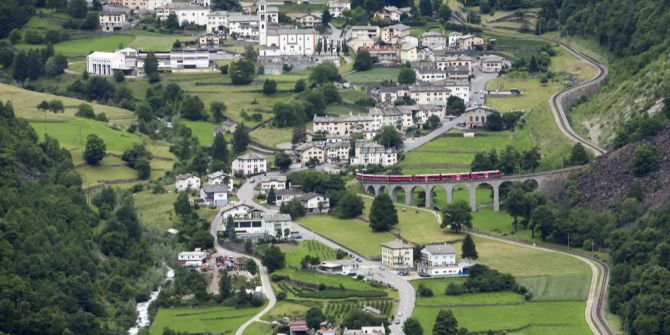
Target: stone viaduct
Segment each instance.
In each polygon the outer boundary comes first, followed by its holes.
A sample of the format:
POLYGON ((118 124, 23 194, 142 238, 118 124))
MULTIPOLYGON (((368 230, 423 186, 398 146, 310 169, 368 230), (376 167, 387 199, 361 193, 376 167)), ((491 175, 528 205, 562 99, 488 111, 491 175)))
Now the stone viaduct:
POLYGON ((522 182, 527 180, 531 180, 535 181, 540 189, 549 180, 565 176, 569 172, 582 167, 573 167, 563 169, 523 175, 508 176, 492 179, 468 180, 454 181, 400 182, 377 182, 362 181, 360 182, 366 193, 375 196, 384 192, 389 192, 391 197, 394 202, 398 202, 398 192, 403 191, 405 195, 405 205, 413 205, 413 191, 417 190, 425 192, 426 197, 425 202, 425 208, 433 208, 433 192, 437 193, 442 189, 446 192, 448 204, 453 202, 453 191, 458 186, 463 186, 469 191, 469 203, 472 211, 476 211, 477 207, 476 191, 479 186, 487 185, 492 188, 493 194, 493 207, 494 211, 499 211, 500 207, 500 188, 504 183, 513 182, 522 182))

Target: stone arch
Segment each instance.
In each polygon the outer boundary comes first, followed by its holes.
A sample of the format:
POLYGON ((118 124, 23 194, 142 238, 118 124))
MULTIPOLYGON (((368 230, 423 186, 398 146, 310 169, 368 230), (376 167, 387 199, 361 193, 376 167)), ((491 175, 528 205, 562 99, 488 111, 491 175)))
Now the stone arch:
POLYGON ((497 197, 497 185, 491 182, 487 181, 483 181, 474 185, 473 188, 475 191, 474 204, 470 204, 476 209, 481 205, 494 205, 495 201, 497 197))
POLYGON ((443 210, 446 205, 450 202, 450 198, 449 194, 451 191, 449 185, 434 185, 430 187, 432 198, 432 209, 440 211, 443 210))
POLYGON ((531 184, 533 190, 538 190, 538 189, 540 185, 539 180, 536 179, 532 177, 530 177, 523 180, 524 185, 530 188, 531 188, 531 184))
POLYGON ((373 185, 370 185, 366 187, 366 193, 369 195, 373 196, 373 197, 377 195, 377 193, 373 185))
MULTIPOLYGON (((474 192, 472 189, 472 184, 465 182, 460 183, 450 184, 451 187, 447 189, 448 194, 450 194, 449 198, 451 198, 451 203, 458 201, 466 201, 472 207, 473 198, 474 196, 474 192)), ((476 208, 472 208, 473 212, 476 208)))
POLYGON ((385 187, 387 186, 381 185, 377 187, 376 191, 376 195, 379 195, 386 192, 387 188, 385 187))
POLYGON ((398 202, 399 200, 399 196, 401 196, 400 200, 405 201, 406 195, 406 193, 405 188, 399 185, 394 185, 389 187, 391 197, 394 202, 398 202))
POLYGON ((405 203, 407 205, 411 205, 415 204, 418 206, 423 205, 419 207, 428 207, 428 208, 432 207, 432 198, 428 192, 430 188, 427 184, 426 186, 420 185, 411 185, 405 189, 406 194, 405 203))

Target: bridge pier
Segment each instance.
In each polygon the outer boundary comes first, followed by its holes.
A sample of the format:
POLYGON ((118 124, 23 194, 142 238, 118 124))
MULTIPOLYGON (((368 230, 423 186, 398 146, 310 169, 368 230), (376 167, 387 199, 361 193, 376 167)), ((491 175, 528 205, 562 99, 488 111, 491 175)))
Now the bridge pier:
POLYGON ((425 208, 427 209, 431 209, 432 211, 433 205, 433 197, 432 195, 433 191, 433 187, 427 186, 428 187, 424 188, 425 194, 425 208))
POLYGON ((405 193, 405 203, 407 206, 411 206, 413 203, 412 194, 413 186, 407 186, 403 188, 405 193))
POLYGON ((474 213, 477 209, 476 197, 476 193, 478 185, 476 184, 467 184, 467 186, 469 193, 469 200, 472 213, 473 211, 474 213))
POLYGON ((450 204, 453 202, 453 193, 454 185, 452 184, 446 184, 443 186, 446 191, 447 195, 447 203, 450 204))
POLYGON ((501 183, 496 183, 492 185, 493 189, 493 208, 494 212, 496 212, 500 210, 500 206, 499 191, 501 183))

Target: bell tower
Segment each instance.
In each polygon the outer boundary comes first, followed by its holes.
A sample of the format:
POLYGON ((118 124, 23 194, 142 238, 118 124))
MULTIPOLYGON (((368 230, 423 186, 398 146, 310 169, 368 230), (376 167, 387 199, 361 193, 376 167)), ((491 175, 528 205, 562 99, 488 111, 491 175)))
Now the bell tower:
POLYGON ((267 4, 265 0, 259 0, 257 4, 258 8, 257 12, 259 21, 259 42, 260 46, 265 46, 267 43, 267 29, 268 19, 267 8, 267 4))

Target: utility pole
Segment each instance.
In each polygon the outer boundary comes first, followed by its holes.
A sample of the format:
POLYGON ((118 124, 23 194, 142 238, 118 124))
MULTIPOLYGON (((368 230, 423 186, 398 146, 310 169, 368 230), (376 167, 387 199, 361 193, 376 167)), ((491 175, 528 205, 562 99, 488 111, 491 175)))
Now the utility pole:
POLYGON ((568 237, 568 248, 570 251, 570 233, 569 232, 567 233, 568 237))

